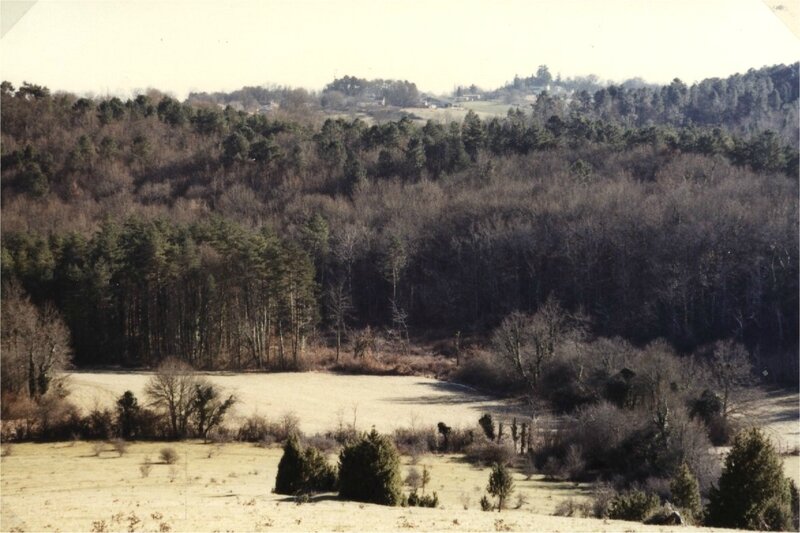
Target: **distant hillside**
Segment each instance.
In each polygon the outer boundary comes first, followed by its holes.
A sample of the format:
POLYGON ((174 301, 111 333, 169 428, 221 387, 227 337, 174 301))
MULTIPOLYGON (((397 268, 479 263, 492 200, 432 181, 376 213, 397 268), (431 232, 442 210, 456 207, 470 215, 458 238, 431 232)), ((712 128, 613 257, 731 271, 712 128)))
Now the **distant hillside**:
MULTIPOLYGON (((732 135, 727 128, 700 127, 681 115, 695 94, 677 82, 652 94, 663 94, 660 118, 673 116, 683 125, 635 125, 620 105, 643 88, 622 92, 608 88, 589 99, 585 113, 569 111, 580 99, 540 95, 532 107, 517 107, 504 116, 484 119, 467 112, 462 123, 415 122, 407 118, 370 125, 359 119, 331 118, 310 101, 278 102, 278 109, 254 113, 206 101, 192 104, 149 92, 129 100, 81 98, 32 84, 2 86, 2 280, 17 280, 38 304, 54 302, 69 326, 78 364, 151 364, 175 353, 202 367, 294 367, 308 343, 352 343, 367 325, 399 343, 415 337, 451 337, 457 332, 483 338, 511 311, 533 312, 551 296, 569 310, 586 313, 594 335, 623 337, 639 345, 662 337, 684 353, 721 338, 742 341, 777 378, 797 379, 798 145, 767 129, 732 135)), ((796 87, 767 81, 795 75, 783 66, 741 78, 784 100, 787 118, 797 106, 796 87)), ((778 117, 760 104, 741 117, 778 117)), ((751 130, 761 121, 735 118, 751 130)))
POLYGON ((546 65, 540 66, 535 74, 525 77, 515 76, 512 82, 493 90, 484 90, 474 85, 458 87, 450 97, 432 96, 418 90, 413 82, 393 80, 371 80, 350 76, 335 79, 318 95, 299 89, 281 88, 247 87, 228 93, 191 93, 188 103, 210 102, 255 112, 266 112, 281 107, 293 109, 303 105, 350 112, 361 111, 379 116, 381 106, 416 107, 457 105, 461 100, 478 98, 531 109, 545 121, 553 114, 563 119, 578 115, 591 120, 603 120, 630 127, 665 125, 676 127, 719 127, 732 134, 748 136, 764 130, 773 130, 787 144, 796 144, 799 134, 798 95, 800 91, 800 62, 790 65, 778 65, 756 69, 724 78, 709 78, 689 86, 677 78, 667 85, 650 84, 641 79, 631 79, 619 84, 605 83, 593 75, 570 78, 553 77, 546 65))

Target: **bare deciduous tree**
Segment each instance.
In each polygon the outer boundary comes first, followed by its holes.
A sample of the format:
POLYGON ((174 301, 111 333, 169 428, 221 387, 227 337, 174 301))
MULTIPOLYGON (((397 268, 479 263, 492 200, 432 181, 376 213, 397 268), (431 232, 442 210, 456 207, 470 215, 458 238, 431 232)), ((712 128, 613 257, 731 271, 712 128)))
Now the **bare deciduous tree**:
POLYGON ((744 346, 731 340, 717 341, 713 346, 713 350, 708 363, 711 377, 714 385, 722 397, 722 416, 727 417, 736 401, 740 400, 740 393, 747 390, 749 385, 753 383, 752 367, 748 353, 744 346))
POLYGON ((4 287, 2 302, 2 327, 0 337, 2 356, 2 392, 21 393, 24 389, 30 398, 36 399, 46 394, 58 378, 58 372, 69 364, 72 354, 70 346, 70 333, 56 309, 49 302, 41 310, 34 305, 20 287, 14 284, 4 287))
POLYGON ((493 334, 492 342, 495 354, 512 365, 518 374, 525 382, 533 394, 537 391, 539 380, 545 363, 553 358, 558 346, 572 334, 578 330, 572 319, 551 296, 533 315, 526 315, 519 312, 514 312, 507 316, 493 334))
POLYGON ((154 407, 164 410, 168 418, 170 433, 173 438, 180 438, 186 435, 190 418, 195 407, 193 401, 198 380, 189 365, 175 358, 167 358, 157 369, 146 385, 145 393, 154 407))

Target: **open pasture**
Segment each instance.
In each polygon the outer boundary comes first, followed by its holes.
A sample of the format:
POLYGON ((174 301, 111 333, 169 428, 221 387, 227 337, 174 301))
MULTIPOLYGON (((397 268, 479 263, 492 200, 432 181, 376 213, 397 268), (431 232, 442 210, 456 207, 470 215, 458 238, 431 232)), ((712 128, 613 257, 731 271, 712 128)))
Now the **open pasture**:
MULTIPOLYGON (((133 443, 123 457, 108 449, 96 457, 93 442, 43 444, 17 444, 10 455, 2 458, 2 511, 0 518, 1 531, 444 531, 666 531, 670 529, 633 523, 549 516, 558 503, 568 498, 587 499, 587 488, 570 483, 545 483, 538 475, 529 480, 515 473, 516 492, 510 503, 515 507, 518 493, 524 495, 522 507, 501 512, 482 512, 478 503, 486 488, 488 469, 472 467, 453 456, 422 456, 419 466, 427 465, 432 475, 429 490, 436 490, 441 499, 440 509, 388 507, 340 501, 333 494, 317 496, 312 502, 299 505, 290 498, 272 493, 281 449, 242 444, 213 445, 196 442, 170 443, 133 443), (179 459, 175 465, 159 464, 159 450, 168 445, 178 451, 179 459), (140 468, 147 458, 155 462, 145 478, 140 468)), ((409 471, 409 458, 403 458, 403 472, 409 471)), ((680 528, 687 533, 695 528, 680 528)))
MULTIPOLYGON (((202 375, 229 393, 235 394, 239 401, 231 419, 256 413, 269 418, 277 418, 288 412, 296 414, 300 420, 300 428, 304 433, 312 434, 332 429, 341 424, 352 425, 361 430, 368 430, 374 426, 379 432, 388 432, 400 427, 435 425, 440 421, 454 427, 474 427, 482 413, 509 414, 516 412, 515 404, 477 393, 468 387, 415 376, 382 376, 342 375, 320 372, 300 373, 210 373, 202 375)), ((71 391, 70 400, 86 411, 96 407, 113 409, 115 400, 130 389, 142 403, 146 403, 144 388, 152 373, 146 372, 77 372, 68 374, 68 386, 71 391)))

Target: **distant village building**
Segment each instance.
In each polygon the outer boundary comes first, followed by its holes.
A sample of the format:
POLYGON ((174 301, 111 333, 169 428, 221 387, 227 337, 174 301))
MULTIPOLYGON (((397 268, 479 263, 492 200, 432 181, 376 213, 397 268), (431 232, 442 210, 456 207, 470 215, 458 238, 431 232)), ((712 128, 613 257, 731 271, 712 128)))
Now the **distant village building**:
POLYGON ((479 100, 481 100, 481 95, 479 94, 463 94, 455 97, 455 101, 458 102, 469 102, 479 100))
POLYGON ((449 108, 453 106, 453 105, 450 101, 430 96, 425 96, 422 100, 422 106, 426 108, 434 109, 441 108, 449 108))

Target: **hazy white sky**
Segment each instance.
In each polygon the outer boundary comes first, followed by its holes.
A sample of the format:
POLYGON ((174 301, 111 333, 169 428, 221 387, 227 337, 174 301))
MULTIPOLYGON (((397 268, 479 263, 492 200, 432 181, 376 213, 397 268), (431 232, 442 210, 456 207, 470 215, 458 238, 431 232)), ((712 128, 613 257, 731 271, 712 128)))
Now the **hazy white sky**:
MULTIPOLYGON (((58 90, 125 94, 152 86, 184 97, 189 90, 230 90, 246 85, 281 84, 319 89, 336 76, 399 78, 416 82, 420 89, 444 92, 459 84, 475 83, 486 88, 495 88, 517 75, 531 75, 541 63, 564 76, 593 74, 616 81, 636 76, 662 83, 677 77, 689 82, 708 77, 726 75, 769 64, 794 62, 800 58, 800 42, 760 0, 329 0, 195 1, 58 2, 39 0, 0 41, 0 77, 17 85, 25 79, 58 90)), ((784 0, 791 6, 799 0, 784 0)))

